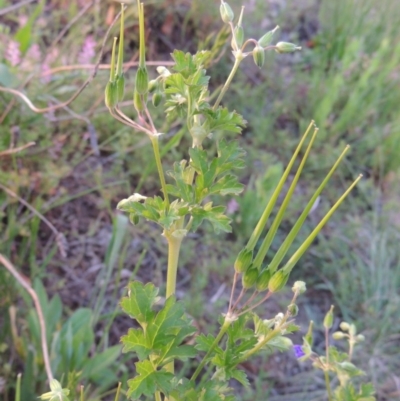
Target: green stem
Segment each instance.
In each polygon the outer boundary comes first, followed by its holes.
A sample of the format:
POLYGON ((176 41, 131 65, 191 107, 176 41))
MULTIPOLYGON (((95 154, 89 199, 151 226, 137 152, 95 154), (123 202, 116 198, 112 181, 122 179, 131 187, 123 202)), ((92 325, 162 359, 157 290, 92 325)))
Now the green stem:
POLYGON ((221 91, 213 107, 213 110, 216 110, 220 103, 223 97, 228 89, 231 82, 238 69, 239 65, 243 58, 239 57, 236 57, 234 65, 221 91))
POLYGON ((214 349, 219 343, 222 338, 228 329, 232 322, 230 319, 226 319, 221 327, 220 331, 211 346, 206 354, 203 358, 190 380, 190 381, 194 381, 198 376, 205 365, 209 356, 210 356, 214 349))
POLYGON ((155 401, 162 401, 161 394, 158 390, 155 394, 155 401))
MULTIPOLYGON (((254 354, 261 350, 265 345, 275 337, 280 334, 283 328, 284 328, 283 324, 281 324, 281 325, 272 331, 266 336, 265 337, 263 341, 259 342, 256 346, 245 353, 243 355, 241 358, 239 358, 235 364, 237 365, 243 362, 253 355, 254 354)), ((285 318, 282 323, 283 323, 287 322, 285 318)))
POLYGON ((177 238, 170 234, 166 234, 168 242, 168 268, 167 273, 166 294, 166 298, 167 298, 175 293, 177 272, 179 257, 180 249, 182 241, 182 238, 177 238))
POLYGON ((164 173, 161 161, 160 153, 159 149, 158 136, 150 136, 152 144, 157 167, 161 184, 162 190, 164 197, 166 209, 168 209, 170 204, 168 195, 164 173))
POLYGON ((331 401, 332 401, 332 396, 330 382, 329 373, 325 370, 324 369, 325 382, 327 390, 328 396, 328 400, 331 401))

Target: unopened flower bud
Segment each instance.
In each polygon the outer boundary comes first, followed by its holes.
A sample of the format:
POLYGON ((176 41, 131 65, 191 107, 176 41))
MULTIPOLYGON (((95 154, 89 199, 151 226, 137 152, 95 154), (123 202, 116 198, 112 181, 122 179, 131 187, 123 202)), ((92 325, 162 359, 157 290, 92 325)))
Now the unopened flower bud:
POLYGON ((264 65, 265 59, 265 52, 263 48, 261 46, 257 45, 253 50, 252 55, 253 53, 253 58, 256 65, 260 68, 264 65))
POLYGON ((302 281, 296 281, 293 286, 292 289, 293 292, 298 294, 302 294, 306 292, 306 283, 302 281))
POLYGON ((129 219, 130 221, 133 225, 137 225, 139 222, 139 216, 137 214, 132 213, 129 215, 129 219))
POLYGON ((356 326, 354 324, 350 324, 349 333, 351 336, 355 336, 356 334, 356 326))
POLYGON ((332 335, 333 339, 338 340, 340 340, 346 337, 346 334, 342 332, 338 331, 339 332, 334 332, 332 335))
POLYGON ((159 85, 157 80, 153 79, 154 80, 150 80, 148 86, 148 92, 151 93, 156 92, 154 91, 158 88, 158 84, 159 85))
POLYGON ((163 77, 167 77, 171 75, 170 71, 164 66, 158 66, 156 69, 159 74, 163 77))
POLYGON ((297 305, 295 304, 292 304, 288 305, 288 310, 292 317, 293 315, 293 317, 297 316, 299 309, 297 305))
POLYGON ((285 274, 283 270, 279 270, 272 276, 270 280, 268 285, 269 291, 273 292, 277 292, 281 290, 285 285, 288 279, 289 275, 285 274))
POLYGON ((234 268, 237 274, 238 273, 243 273, 248 270, 249 267, 252 262, 253 258, 253 251, 245 248, 243 248, 239 253, 234 264, 234 268))
POLYGON ((265 269, 259 275, 257 280, 256 287, 257 291, 261 292, 266 290, 268 289, 268 285, 271 277, 271 274, 269 270, 265 269))
POLYGON ((295 45, 295 44, 287 42, 278 42, 275 46, 275 50, 279 53, 289 53, 294 52, 297 50, 301 50, 301 47, 295 45))
POLYGON ((365 336, 361 334, 357 335, 355 339, 357 342, 361 342, 365 341, 365 336))
MULTIPOLYGON (((238 48, 241 48, 243 44, 244 40, 244 30, 242 26, 237 24, 234 30, 234 35, 238 48)), ((233 47, 235 51, 236 50, 234 46, 233 46, 234 42, 233 40, 232 48, 233 47)))
POLYGON ((242 277, 242 285, 244 289, 249 289, 253 287, 257 280, 259 272, 257 268, 248 268, 244 273, 242 277))
POLYGON ((263 35, 258 41, 259 46, 263 47, 264 48, 270 45, 272 41, 274 33, 280 27, 278 26, 272 30, 263 35))
POLYGON ((152 98, 152 102, 154 106, 154 107, 158 107, 162 100, 162 96, 161 92, 157 91, 153 94, 152 98))
POLYGON ((124 96, 125 84, 125 78, 123 73, 120 74, 116 76, 116 83, 118 95, 118 101, 122 101, 124 96))
POLYGON ((349 331, 350 327, 350 326, 346 321, 345 323, 344 321, 340 323, 340 326, 341 330, 345 331, 349 331))
POLYGON ((232 20, 234 19, 234 14, 229 4, 222 0, 221 0, 220 11, 221 17, 224 23, 228 23, 233 21, 232 20))
POLYGON ((133 101, 135 110, 140 114, 144 109, 144 106, 142 98, 140 94, 139 94, 136 89, 134 92, 134 96, 133 101))
POLYGON ((142 95, 146 94, 148 91, 148 83, 149 85, 148 73, 146 67, 139 67, 137 71, 135 82, 135 88, 138 93, 142 95))
POLYGON ((332 327, 333 323, 333 312, 334 306, 332 305, 330 309, 325 316, 323 323, 323 324, 326 329, 330 329, 332 327))
POLYGON ((305 342, 311 347, 312 347, 313 341, 313 326, 314 322, 312 321, 310 321, 308 330, 304 338, 305 342))
POLYGON ((106 86, 105 91, 105 102, 106 106, 110 109, 112 109, 117 105, 118 101, 118 90, 116 82, 111 82, 109 81, 106 86))

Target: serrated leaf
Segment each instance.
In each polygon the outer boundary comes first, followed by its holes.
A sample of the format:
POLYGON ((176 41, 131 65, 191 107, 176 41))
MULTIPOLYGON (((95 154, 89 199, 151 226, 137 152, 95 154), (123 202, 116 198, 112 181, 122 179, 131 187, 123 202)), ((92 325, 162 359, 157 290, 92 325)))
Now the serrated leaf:
POLYGON ((244 185, 239 182, 236 176, 230 175, 225 175, 220 179, 213 185, 211 187, 209 193, 210 194, 218 193, 224 196, 229 194, 236 195, 240 194, 244 190, 244 185))
POLYGON ((187 184, 186 177, 187 171, 189 167, 186 167, 184 163, 174 162, 174 171, 167 173, 176 181, 176 188, 172 187, 168 184, 167 189, 171 194, 179 197, 186 202, 190 203, 194 203, 194 193, 193 189, 191 185, 187 184))
MULTIPOLYGON (((196 341, 197 345, 194 347, 198 350, 207 353, 211 347, 215 339, 215 337, 210 334, 206 335, 202 333, 196 337, 196 341)), ((223 353, 223 350, 218 346, 216 346, 213 351, 215 353, 219 354, 223 353)))
POLYGON ((143 330, 137 329, 129 329, 128 334, 121 337, 121 342, 123 343, 123 347, 122 351, 123 353, 130 352, 136 352, 138 356, 139 360, 143 360, 149 356, 152 350, 149 346, 148 342, 145 337, 143 330))
POLYGON ((129 388, 127 394, 131 398, 136 399, 142 396, 142 395, 151 397, 156 391, 160 391, 168 395, 172 387, 171 382, 174 377, 174 374, 161 370, 156 370, 150 360, 135 363, 138 376, 128 381, 129 388))
POLYGON ((154 315, 152 308, 157 299, 158 290, 151 282, 144 285, 137 281, 135 281, 128 284, 128 296, 121 299, 121 307, 126 313, 137 320, 142 325, 147 325, 153 319, 154 315))
POLYGON ((225 207, 220 206, 207 208, 205 204, 204 208, 198 207, 192 208, 192 213, 193 219, 192 228, 194 232, 200 225, 204 219, 208 220, 212 225, 216 233, 223 232, 231 232, 231 219, 224 215, 225 207))
POLYGON ((211 109, 203 110, 202 112, 206 119, 207 124, 207 128, 209 132, 222 131, 226 131, 236 133, 240 133, 245 126, 246 122, 241 115, 235 112, 236 111, 231 112, 226 108, 220 107, 216 110, 211 109))

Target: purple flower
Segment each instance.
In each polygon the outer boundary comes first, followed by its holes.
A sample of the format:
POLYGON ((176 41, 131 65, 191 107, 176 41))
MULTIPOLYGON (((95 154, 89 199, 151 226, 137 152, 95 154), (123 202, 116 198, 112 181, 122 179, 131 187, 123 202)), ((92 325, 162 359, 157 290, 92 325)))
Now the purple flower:
POLYGON ((305 354, 303 350, 302 345, 300 345, 296 344, 298 345, 293 345, 293 349, 296 357, 298 359, 304 356, 305 356, 305 354))

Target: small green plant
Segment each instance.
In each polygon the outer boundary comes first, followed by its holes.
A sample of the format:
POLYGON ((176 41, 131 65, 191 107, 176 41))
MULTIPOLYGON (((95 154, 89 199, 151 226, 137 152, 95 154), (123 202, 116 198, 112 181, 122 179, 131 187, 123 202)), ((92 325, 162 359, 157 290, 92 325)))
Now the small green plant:
MULTIPOLYGON (((328 220, 361 178, 357 178, 330 209, 299 247, 287 258, 288 253, 315 202, 347 152, 345 148, 309 201, 272 259, 265 259, 280 226, 318 132, 312 120, 270 197, 263 212, 245 245, 234 262, 232 290, 227 310, 219 319, 220 328, 218 333, 197 333, 185 311, 184 305, 175 298, 176 283, 181 246, 189 232, 200 230, 203 222, 209 222, 217 234, 231 232, 231 222, 224 205, 215 204, 221 197, 240 195, 244 187, 235 175, 235 171, 245 167, 245 152, 231 136, 239 134, 247 123, 240 114, 221 105, 241 62, 250 55, 259 69, 264 65, 266 51, 274 50, 278 53, 291 53, 301 48, 291 43, 281 42, 271 45, 278 26, 257 40, 244 38, 243 7, 235 24, 234 12, 226 2, 221 1, 220 10, 222 21, 229 26, 232 36, 231 45, 235 63, 224 85, 211 94, 205 65, 211 54, 202 50, 193 55, 176 50, 171 54, 175 65, 170 69, 162 66, 157 68, 158 76, 152 80, 146 64, 144 6, 138 2, 140 40, 139 65, 136 73, 133 103, 137 116, 134 121, 120 109, 119 104, 124 98, 125 79, 122 71, 124 39, 124 5, 121 14, 121 27, 117 54, 117 37, 113 42, 110 77, 105 90, 105 104, 114 118, 134 130, 146 134, 152 145, 160 182, 162 195, 148 196, 136 193, 118 203, 117 209, 127 213, 131 222, 136 225, 142 220, 150 221, 159 226, 168 246, 168 263, 165 287, 165 302, 161 302, 160 290, 151 283, 131 282, 128 286, 128 295, 121 300, 121 307, 137 324, 121 339, 124 353, 133 352, 138 360, 135 364, 137 373, 128 381, 127 396, 135 400, 147 398, 160 400, 235 400, 230 383, 232 379, 248 387, 249 382, 241 365, 256 354, 265 351, 284 351, 293 347, 288 335, 299 329, 294 320, 298 312, 297 299, 307 289, 304 282, 296 281, 292 287, 293 295, 286 309, 267 320, 257 314, 256 308, 285 287, 294 267, 328 220), (183 160, 176 161, 165 173, 160 154, 159 143, 163 136, 157 129, 152 117, 152 108, 164 104, 165 119, 183 124, 192 144, 183 160), (301 151, 303 156, 290 184, 288 179, 301 151), (287 191, 276 213, 271 215, 283 190, 287 191), (178 362, 189 362, 190 370, 178 370, 178 362)), ((41 397, 67 400, 68 392, 58 383, 52 382, 52 392, 41 397)))
POLYGON ((312 350, 313 342, 313 322, 311 321, 307 334, 303 339, 303 345, 294 345, 296 356, 302 361, 309 359, 313 361, 313 366, 317 369, 324 371, 325 380, 329 401, 375 401, 375 392, 371 383, 362 384, 357 392, 353 382, 353 378, 366 374, 351 362, 353 355, 355 345, 365 340, 364 336, 357 333, 355 325, 343 321, 340 325, 341 331, 337 331, 332 334, 333 340, 347 340, 349 349, 348 352, 341 352, 336 347, 329 344, 329 332, 333 325, 333 305, 326 315, 323 324, 325 331, 325 355, 319 355, 312 350), (332 390, 330 371, 337 377, 337 387, 332 390))

